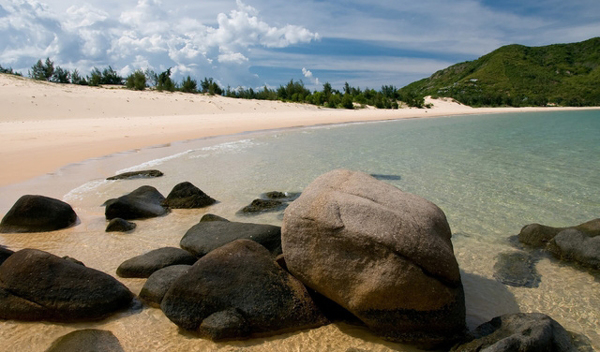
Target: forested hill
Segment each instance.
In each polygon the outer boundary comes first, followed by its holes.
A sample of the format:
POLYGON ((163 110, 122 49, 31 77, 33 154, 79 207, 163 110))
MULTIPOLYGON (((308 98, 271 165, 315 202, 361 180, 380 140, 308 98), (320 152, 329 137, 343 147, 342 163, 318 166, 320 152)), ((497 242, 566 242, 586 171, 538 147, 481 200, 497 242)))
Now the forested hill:
POLYGON ((544 106, 548 105, 567 106, 600 106, 600 36, 580 43, 550 45, 541 47, 528 47, 520 45, 510 45, 502 47, 474 61, 460 63, 437 72, 430 77, 413 83, 400 90, 401 95, 407 95, 443 97, 451 97, 466 105, 475 106, 544 106))

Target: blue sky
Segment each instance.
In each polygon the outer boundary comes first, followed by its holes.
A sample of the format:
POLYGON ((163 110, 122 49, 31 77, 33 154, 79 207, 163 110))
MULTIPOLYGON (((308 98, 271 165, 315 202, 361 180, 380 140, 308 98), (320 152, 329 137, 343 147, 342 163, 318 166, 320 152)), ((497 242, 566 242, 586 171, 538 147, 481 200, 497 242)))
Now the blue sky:
POLYGON ((320 89, 326 81, 339 88, 346 80, 353 86, 379 88, 383 85, 403 86, 455 63, 475 59, 503 45, 516 43, 533 46, 581 41, 600 35, 600 0, 509 0, 505 1, 483 0, 394 0, 331 0, 179 0, 175 1, 147 0, 0 0, 0 65, 25 72, 40 58, 50 57, 58 65, 85 73, 95 66, 101 68, 110 65, 125 75, 139 68, 150 68, 158 72, 172 67, 177 80, 188 74, 197 78, 212 77, 223 86, 276 87, 289 81, 302 79, 309 89, 320 89))

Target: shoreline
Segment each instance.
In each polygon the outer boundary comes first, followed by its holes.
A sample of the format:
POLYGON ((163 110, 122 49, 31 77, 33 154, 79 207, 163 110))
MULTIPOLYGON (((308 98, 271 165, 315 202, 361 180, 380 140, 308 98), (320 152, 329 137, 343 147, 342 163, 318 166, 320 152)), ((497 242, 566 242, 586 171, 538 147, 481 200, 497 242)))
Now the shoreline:
POLYGON ((265 132, 286 129, 363 122, 375 122, 405 119, 479 114, 600 109, 600 107, 590 108, 535 107, 527 108, 471 108, 446 99, 427 100, 434 105, 431 109, 406 108, 397 110, 379 110, 371 108, 352 110, 330 109, 304 104, 285 103, 278 101, 247 100, 197 94, 165 93, 150 91, 139 92, 122 89, 65 85, 35 81, 8 75, 0 75, 0 104, 8 108, 0 119, 0 163, 5 167, 0 177, 0 187, 15 185, 54 173, 70 165, 112 155, 188 141, 217 137, 233 136, 251 132, 265 132))

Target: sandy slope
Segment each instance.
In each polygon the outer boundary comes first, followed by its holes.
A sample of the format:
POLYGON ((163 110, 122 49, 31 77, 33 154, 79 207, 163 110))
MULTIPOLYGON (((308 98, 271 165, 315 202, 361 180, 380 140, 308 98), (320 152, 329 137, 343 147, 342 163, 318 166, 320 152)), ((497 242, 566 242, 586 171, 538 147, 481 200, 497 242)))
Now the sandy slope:
POLYGON ((435 100, 433 109, 420 109, 379 110, 375 109, 347 110, 337 110, 320 108, 310 105, 265 101, 235 99, 197 94, 165 93, 151 91, 137 92, 117 87, 92 87, 46 83, 0 73, 0 164, 3 170, 0 174, 0 186, 18 182, 50 172, 64 165, 121 151, 130 150, 177 141, 251 131, 323 124, 479 113, 512 111, 516 109, 474 109, 449 101, 435 100))

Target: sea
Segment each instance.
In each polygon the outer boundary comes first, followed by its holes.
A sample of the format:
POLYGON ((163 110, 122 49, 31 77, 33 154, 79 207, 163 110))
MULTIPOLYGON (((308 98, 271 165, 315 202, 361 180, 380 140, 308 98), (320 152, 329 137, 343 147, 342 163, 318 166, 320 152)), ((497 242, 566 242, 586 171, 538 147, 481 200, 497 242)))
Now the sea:
MULTIPOLYGON (((12 249, 37 248, 61 256, 67 255, 116 277, 116 268, 127 259, 161 247, 178 246, 181 238, 204 214, 211 213, 236 221, 282 225, 282 212, 249 216, 237 212, 268 191, 300 192, 319 175, 340 168, 366 172, 407 192, 414 193, 437 204, 445 213, 453 233, 454 251, 459 264, 466 297, 467 323, 470 329, 501 314, 521 312, 539 312, 547 314, 600 351, 600 277, 598 273, 542 256, 535 267, 541 278, 537 287, 514 287, 503 284, 494 277, 494 266, 500 254, 523 250, 512 239, 526 224, 537 223, 558 227, 572 226, 600 217, 600 110, 583 110, 474 115, 321 126, 251 133, 181 142, 121 153, 66 166, 52 174, 17 185, 0 188, 0 214, 4 215, 20 194, 42 194, 57 197, 71 204, 79 216, 79 224, 66 230, 35 234, 0 234, 0 243, 12 249), (106 233, 103 203, 145 185, 153 186, 166 196, 175 185, 187 180, 217 200, 218 204, 202 209, 173 211, 166 216, 137 222, 138 228, 130 234, 106 233), (106 182, 106 178, 120 172, 159 168, 165 175, 160 178, 106 182)), ((76 329, 94 328, 112 331, 127 351, 416 351, 413 347, 382 340, 364 328, 342 323, 264 338, 216 343, 183 333, 157 309, 138 304, 101 322, 70 324, 35 322, 0 321, 1 350, 42 352, 57 338, 76 329)), ((146 279, 119 279, 137 295, 146 279)))

